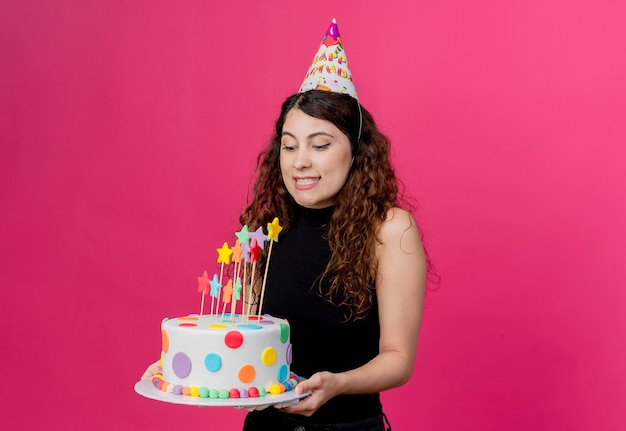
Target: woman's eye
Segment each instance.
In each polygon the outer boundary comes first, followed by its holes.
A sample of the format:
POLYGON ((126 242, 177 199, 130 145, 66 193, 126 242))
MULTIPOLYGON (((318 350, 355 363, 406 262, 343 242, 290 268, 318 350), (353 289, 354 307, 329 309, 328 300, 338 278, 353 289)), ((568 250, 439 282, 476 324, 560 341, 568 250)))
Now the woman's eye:
POLYGON ((320 145, 314 145, 313 148, 317 150, 323 150, 327 149, 330 145, 330 143, 326 143, 328 144, 320 145))
POLYGON ((293 146, 283 145, 282 148, 283 152, 284 151, 290 152, 295 150, 295 147, 293 146))

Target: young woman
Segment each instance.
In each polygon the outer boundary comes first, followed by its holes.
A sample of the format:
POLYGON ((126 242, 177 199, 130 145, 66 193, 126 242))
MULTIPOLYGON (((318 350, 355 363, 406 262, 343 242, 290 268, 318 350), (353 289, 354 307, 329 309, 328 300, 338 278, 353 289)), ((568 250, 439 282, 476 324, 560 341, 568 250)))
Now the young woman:
POLYGON ((292 371, 308 379, 297 386, 296 393, 312 392, 296 404, 282 409, 270 408, 248 413, 243 430, 385 430, 384 416, 378 392, 405 384, 412 373, 422 312, 426 274, 426 261, 419 230, 411 214, 399 206, 398 184, 389 159, 389 141, 377 128, 371 116, 353 96, 328 91, 311 90, 293 95, 284 102, 273 137, 268 146, 259 156, 259 167, 252 200, 239 220, 253 229, 278 216, 284 228, 272 254, 262 312, 288 319, 291 326, 293 352, 292 371))
MULTIPOLYGON (((292 359, 291 370, 305 379, 295 389, 297 394, 311 393, 296 404, 285 407, 276 406, 250 412, 244 422, 244 431, 317 431, 383 431, 386 422, 379 396, 379 392, 405 384, 412 373, 422 312, 427 266, 419 230, 411 214, 401 207, 397 181, 389 159, 389 142, 376 126, 370 114, 359 104, 337 25, 333 19, 298 93, 288 98, 282 106, 273 137, 258 159, 258 169, 252 200, 239 219, 254 231, 277 216, 284 228, 273 250, 261 312, 288 319, 291 327, 292 359)), ((143 376, 148 377, 160 371, 157 364, 152 364, 143 376)))

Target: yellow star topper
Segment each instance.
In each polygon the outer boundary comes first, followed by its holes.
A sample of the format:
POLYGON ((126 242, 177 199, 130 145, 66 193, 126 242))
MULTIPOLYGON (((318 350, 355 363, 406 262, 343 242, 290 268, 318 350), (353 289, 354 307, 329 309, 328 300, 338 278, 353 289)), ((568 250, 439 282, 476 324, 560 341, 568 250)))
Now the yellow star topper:
POLYGON ((224 242, 222 247, 218 249, 217 250, 218 254, 218 258, 217 263, 221 263, 230 264, 231 260, 231 256, 233 252, 228 246, 228 242, 224 242))
POLYGON ((281 232, 283 228, 279 225, 279 220, 276 216, 272 222, 267 224, 268 232, 268 238, 272 240, 277 242, 279 233, 281 232))

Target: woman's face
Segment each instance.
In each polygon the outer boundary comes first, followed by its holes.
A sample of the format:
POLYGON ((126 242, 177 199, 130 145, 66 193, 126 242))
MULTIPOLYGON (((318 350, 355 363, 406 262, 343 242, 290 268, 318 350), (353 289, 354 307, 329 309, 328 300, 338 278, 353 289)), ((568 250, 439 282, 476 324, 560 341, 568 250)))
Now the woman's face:
POLYGON ((352 162, 352 154, 351 147, 348 137, 339 130, 335 125, 328 121, 312 117, 297 109, 293 109, 287 114, 283 127, 281 139, 280 162, 280 167, 284 183, 289 193, 299 205, 309 208, 323 208, 333 205, 336 197, 346 182, 352 162))

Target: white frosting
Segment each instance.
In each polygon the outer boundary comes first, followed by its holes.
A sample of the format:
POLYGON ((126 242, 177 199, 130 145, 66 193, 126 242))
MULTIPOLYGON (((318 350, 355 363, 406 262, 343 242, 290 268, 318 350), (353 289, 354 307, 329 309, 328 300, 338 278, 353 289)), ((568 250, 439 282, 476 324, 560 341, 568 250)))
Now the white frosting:
POLYGON ((163 354, 162 358, 163 380, 173 385, 204 387, 211 390, 247 389, 251 387, 264 387, 267 391, 272 384, 283 383, 289 379, 290 351, 289 325, 287 321, 267 315, 262 316, 262 321, 266 324, 258 324, 256 320, 243 321, 238 314, 231 323, 227 314, 223 321, 221 315, 189 316, 170 319, 162 322, 163 342, 163 354), (254 368, 254 377, 250 380, 240 373, 243 367, 248 370, 254 368), (233 338, 229 348, 226 340, 233 338), (235 347, 237 340, 241 340, 239 347, 235 347), (209 354, 209 361, 205 361, 209 354))

